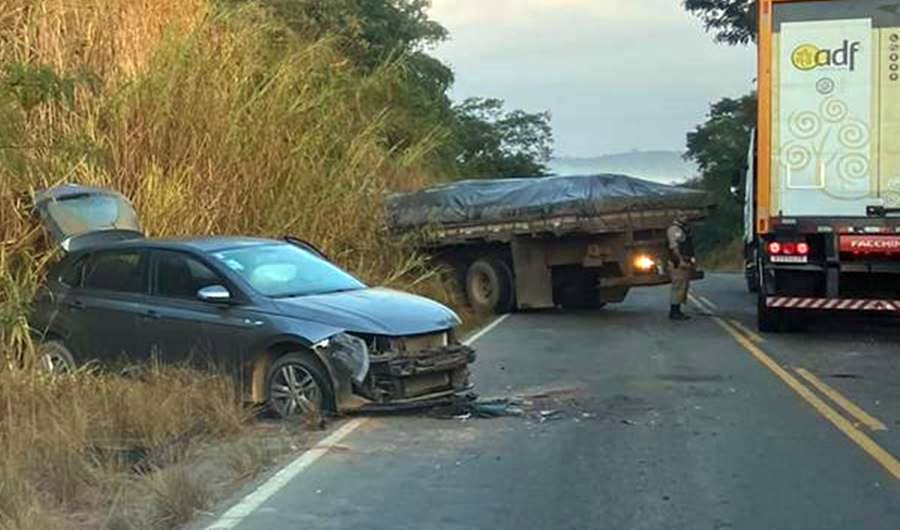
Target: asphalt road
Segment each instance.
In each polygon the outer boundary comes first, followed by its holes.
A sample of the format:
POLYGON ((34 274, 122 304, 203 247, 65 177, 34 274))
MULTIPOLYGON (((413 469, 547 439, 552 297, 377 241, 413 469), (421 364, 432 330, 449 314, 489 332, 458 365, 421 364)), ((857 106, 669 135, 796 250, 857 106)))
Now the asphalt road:
POLYGON ((626 303, 595 312, 548 312, 515 314, 478 341, 477 385, 484 396, 525 396, 525 417, 484 420, 393 416, 369 418, 245 517, 228 524, 241 530, 298 529, 510 529, 900 529, 900 479, 891 474, 891 459, 900 457, 900 334, 892 324, 831 318, 805 335, 755 337, 738 329, 754 325, 753 298, 745 293, 739 276, 714 275, 694 288, 704 310, 692 309, 694 320, 682 324, 668 322, 666 289, 635 290, 626 303), (841 398, 869 414, 863 422, 838 403, 841 398), (784 378, 795 380, 812 398, 803 398, 784 378), (802 373, 829 386, 834 392, 817 389, 802 373), (753 351, 754 347, 776 366, 766 366, 753 351))

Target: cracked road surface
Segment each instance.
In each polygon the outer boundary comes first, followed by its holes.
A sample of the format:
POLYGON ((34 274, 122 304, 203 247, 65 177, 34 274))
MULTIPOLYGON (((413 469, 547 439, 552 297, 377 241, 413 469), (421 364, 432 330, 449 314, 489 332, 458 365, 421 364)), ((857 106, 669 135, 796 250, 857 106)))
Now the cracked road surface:
POLYGON ((692 307, 693 320, 684 324, 667 321, 667 289, 634 290, 626 303, 595 312, 550 312, 514 314, 479 340, 475 376, 482 396, 524 396, 524 418, 444 420, 418 416, 381 416, 368 419, 244 517, 228 524, 241 530, 298 529, 511 529, 900 529, 900 480, 890 473, 890 459, 900 455, 900 336, 894 325, 831 319, 804 335, 754 337, 752 333, 738 332, 814 395, 847 426, 844 431, 757 358, 718 322, 736 330, 754 327, 754 299, 743 290, 743 279, 736 275, 713 275, 694 287, 701 310, 692 307), (888 456, 880 461, 847 432, 860 433, 888 456), (867 424, 832 398, 855 405, 879 423, 867 424), (827 394, 800 374, 804 371, 823 384, 827 394))

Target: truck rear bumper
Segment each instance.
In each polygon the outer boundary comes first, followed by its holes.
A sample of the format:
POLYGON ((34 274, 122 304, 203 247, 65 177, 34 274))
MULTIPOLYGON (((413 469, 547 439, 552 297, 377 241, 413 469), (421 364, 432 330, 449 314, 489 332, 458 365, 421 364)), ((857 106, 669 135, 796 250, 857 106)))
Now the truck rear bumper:
POLYGON ((857 311, 888 312, 900 312, 900 300, 863 299, 845 298, 823 298, 776 296, 767 296, 765 306, 776 309, 802 310, 857 311))

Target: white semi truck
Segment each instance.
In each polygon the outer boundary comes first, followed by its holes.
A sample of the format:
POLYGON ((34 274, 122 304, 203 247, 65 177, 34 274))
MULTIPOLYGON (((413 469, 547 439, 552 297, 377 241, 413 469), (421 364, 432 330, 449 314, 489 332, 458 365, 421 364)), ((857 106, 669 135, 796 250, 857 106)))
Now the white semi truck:
POLYGON ((830 311, 900 312, 900 3, 895 0, 759 0, 758 5, 759 34, 758 121, 748 171, 745 233, 747 275, 751 290, 758 292, 758 327, 762 332, 791 329, 830 311))

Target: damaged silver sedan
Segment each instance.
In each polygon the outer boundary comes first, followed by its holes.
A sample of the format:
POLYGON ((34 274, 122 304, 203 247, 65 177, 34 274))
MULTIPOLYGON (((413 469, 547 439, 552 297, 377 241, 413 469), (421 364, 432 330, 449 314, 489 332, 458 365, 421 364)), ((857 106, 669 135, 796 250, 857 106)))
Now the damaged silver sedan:
POLYGON ((461 321, 451 309, 429 299, 388 289, 369 287, 333 264, 312 246, 294 239, 278 240, 243 237, 211 237, 165 240, 144 238, 132 207, 124 197, 109 190, 66 185, 38 195, 35 206, 50 234, 67 254, 50 272, 46 284, 37 297, 31 321, 37 338, 41 341, 45 365, 61 372, 92 361, 107 364, 144 362, 152 360, 224 369, 236 375, 248 398, 285 417, 304 413, 312 407, 335 412, 417 406, 470 392, 469 366, 475 359, 474 351, 458 341, 454 331, 461 321))

